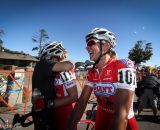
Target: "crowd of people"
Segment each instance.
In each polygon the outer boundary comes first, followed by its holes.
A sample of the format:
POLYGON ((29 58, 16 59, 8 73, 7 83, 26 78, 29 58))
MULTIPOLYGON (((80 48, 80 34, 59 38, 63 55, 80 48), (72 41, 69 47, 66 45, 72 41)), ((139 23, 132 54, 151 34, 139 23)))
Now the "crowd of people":
MULTIPOLYGON (((134 115, 133 106, 133 101, 135 90, 137 86, 136 79, 136 71, 133 62, 129 59, 124 59, 118 60, 117 54, 113 49, 116 45, 116 39, 115 34, 108 30, 104 28, 94 28, 85 36, 86 42, 86 48, 90 57, 90 60, 94 61, 93 67, 88 71, 86 80, 85 85, 79 98, 78 99, 78 95, 74 71, 74 64, 70 60, 66 60, 67 54, 67 50, 63 46, 61 42, 52 42, 45 45, 42 49, 40 53, 40 60, 36 65, 34 71, 32 81, 33 99, 32 97, 33 108, 32 110, 39 114, 33 117, 34 121, 34 126, 35 130, 75 130, 77 124, 81 118, 93 90, 97 100, 97 109, 95 126, 95 130, 138 130, 138 126, 134 115), (39 90, 39 94, 35 94, 35 90, 39 90)), ((151 96, 152 92, 148 92, 151 89, 145 90, 141 96, 141 100, 147 100, 146 97, 151 96)), ((144 102, 139 104, 139 114, 144 106, 144 102)), ((152 102, 153 111, 155 106, 152 99, 152 102)), ((156 113, 154 110, 154 116, 156 113)), ((157 85, 159 82, 157 80, 157 85)), ((149 98, 151 101, 151 97, 149 98)))

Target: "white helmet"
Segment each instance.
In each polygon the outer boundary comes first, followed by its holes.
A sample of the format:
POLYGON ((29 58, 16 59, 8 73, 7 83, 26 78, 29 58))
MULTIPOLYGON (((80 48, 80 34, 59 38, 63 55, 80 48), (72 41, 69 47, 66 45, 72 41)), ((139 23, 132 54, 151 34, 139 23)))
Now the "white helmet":
POLYGON ((52 43, 45 44, 40 52, 40 58, 43 58, 47 60, 51 60, 49 59, 53 56, 57 56, 61 57, 64 53, 66 51, 62 44, 62 42, 50 42, 52 43))
POLYGON ((91 30, 91 32, 86 35, 86 42, 87 42, 92 39, 105 40, 109 42, 111 46, 111 48, 114 48, 116 45, 116 39, 114 33, 111 32, 104 28, 95 28, 91 30))

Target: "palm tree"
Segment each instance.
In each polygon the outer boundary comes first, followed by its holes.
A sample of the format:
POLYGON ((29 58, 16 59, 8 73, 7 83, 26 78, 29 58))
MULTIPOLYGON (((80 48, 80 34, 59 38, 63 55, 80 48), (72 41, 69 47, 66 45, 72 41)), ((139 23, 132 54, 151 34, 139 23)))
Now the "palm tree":
POLYGON ((38 45, 38 46, 35 47, 31 50, 33 51, 38 50, 38 54, 41 50, 43 45, 48 38, 49 40, 49 37, 46 31, 44 30, 46 29, 40 29, 38 34, 37 34, 32 37, 32 41, 39 44, 38 45))
POLYGON ((4 34, 5 34, 3 30, 0 30, 0 47, 0 51, 2 51, 3 41, 1 38, 4 34))

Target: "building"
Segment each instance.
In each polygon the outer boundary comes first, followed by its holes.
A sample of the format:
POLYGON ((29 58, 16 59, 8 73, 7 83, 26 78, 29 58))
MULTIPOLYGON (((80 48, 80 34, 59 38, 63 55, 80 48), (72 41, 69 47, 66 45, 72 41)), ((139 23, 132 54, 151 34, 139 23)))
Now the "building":
POLYGON ((13 65, 19 67, 28 67, 26 66, 30 67, 33 67, 38 60, 38 59, 28 54, 26 54, 22 52, 12 51, 5 49, 2 50, 4 51, 0 51, 0 62, 1 66, 4 65, 13 65))

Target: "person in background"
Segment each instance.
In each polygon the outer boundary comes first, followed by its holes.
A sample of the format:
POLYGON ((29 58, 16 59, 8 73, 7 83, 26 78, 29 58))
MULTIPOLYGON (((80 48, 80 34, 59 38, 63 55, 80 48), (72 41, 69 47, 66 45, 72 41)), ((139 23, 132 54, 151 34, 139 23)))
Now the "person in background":
POLYGON ((150 70, 151 69, 146 69, 146 76, 143 77, 141 83, 142 88, 143 86, 143 93, 140 98, 140 103, 138 107, 138 115, 137 119, 139 120, 143 118, 140 115, 140 114, 144 107, 146 107, 146 106, 148 102, 149 99, 150 105, 151 105, 155 121, 156 119, 157 121, 157 104, 158 98, 160 94, 159 90, 160 92, 159 86, 160 88, 160 81, 155 74, 155 72, 150 70))
POLYGON ((89 54, 91 60, 95 62, 92 69, 88 71, 87 77, 87 81, 79 99, 78 100, 72 112, 71 117, 67 125, 66 130, 73 130, 73 129, 81 118, 91 94, 93 90, 97 98, 97 102, 98 104, 97 109, 95 126, 95 130, 138 130, 138 128, 134 115, 133 109, 133 105, 134 91, 136 87, 136 72, 134 68, 134 65, 132 61, 128 59, 124 59, 118 60, 116 58, 112 58, 111 51, 116 46, 116 42, 115 35, 107 29, 103 28, 94 28, 91 32, 86 35, 86 40, 87 46, 86 48, 89 54))
POLYGON ((160 69, 157 70, 158 78, 159 80, 160 78, 160 69))
MULTIPOLYGON (((71 104, 74 99, 70 100, 66 99, 66 101, 60 101, 56 99, 55 80, 56 75, 60 73, 61 72, 68 72, 74 69, 74 66, 72 62, 68 60, 69 61, 62 61, 60 62, 55 60, 55 55, 59 55, 59 56, 63 55, 64 51, 62 44, 59 44, 54 42, 52 43, 45 44, 40 52, 40 59, 36 64, 35 68, 34 69, 32 80, 32 98, 33 110, 34 116, 33 114, 34 125, 34 129, 37 130, 51 130, 55 129, 57 130, 55 123, 55 117, 54 113, 55 107, 61 106, 62 104, 64 105, 71 104)), ((71 79, 71 75, 69 81, 74 84, 71 79)), ((75 97, 72 94, 73 98, 75 97)), ((68 97, 71 95, 67 94, 69 95, 68 97)))

